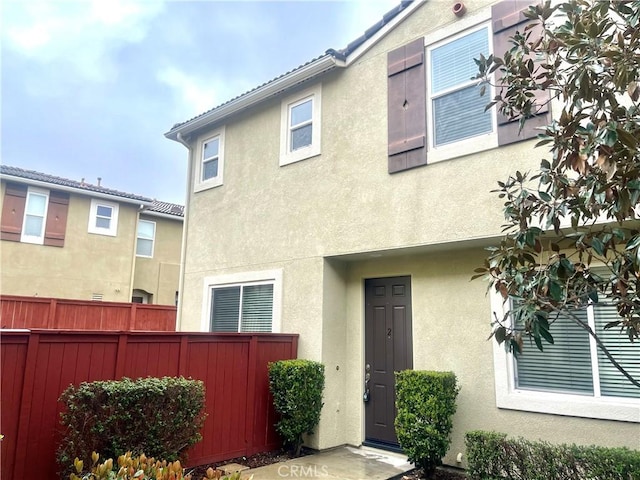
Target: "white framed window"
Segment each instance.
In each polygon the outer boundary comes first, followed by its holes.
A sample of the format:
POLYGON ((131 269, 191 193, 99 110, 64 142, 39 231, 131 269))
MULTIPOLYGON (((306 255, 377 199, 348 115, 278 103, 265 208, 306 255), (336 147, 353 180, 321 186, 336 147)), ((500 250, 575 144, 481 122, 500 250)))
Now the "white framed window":
MULTIPOLYGON (((526 344, 524 353, 518 356, 507 352, 504 346, 494 341, 494 364, 496 395, 496 403, 499 408, 591 418, 636 422, 640 423, 640 390, 629 382, 608 360, 600 350, 593 339, 581 329, 566 320, 559 320, 552 326, 553 346, 543 342, 544 352, 539 352, 534 344, 526 344)), ((627 339, 616 329, 604 331, 603 326, 614 318, 616 312, 613 306, 598 303, 576 313, 581 319, 586 320, 621 364, 637 378, 640 374, 640 365, 637 361, 638 346, 627 339)), ((503 318, 509 302, 504 303, 500 295, 492 291, 492 310, 499 318, 503 318)))
POLYGON ((105 201, 92 198, 91 203, 88 228, 88 232, 91 233, 112 236, 117 236, 119 204, 105 201))
POLYGON ((300 161, 321 154, 321 84, 314 87, 287 98, 281 103, 281 131, 280 166, 300 161))
POLYGON ((199 191, 218 186, 223 185, 224 161, 224 145, 225 127, 223 126, 217 130, 200 142, 198 162, 196 164, 195 180, 194 191, 199 191))
POLYGON ((484 96, 480 96, 480 87, 477 80, 470 80, 477 74, 477 66, 473 60, 481 55, 489 56, 492 48, 491 31, 487 22, 427 46, 427 92, 430 162, 443 160, 498 147, 495 108, 485 111, 485 107, 493 96, 490 89, 484 96))
POLYGON ((280 324, 282 289, 282 270, 272 270, 273 271, 253 272, 204 278, 204 296, 201 331, 224 332, 279 332, 280 324))
POLYGON ((156 222, 141 219, 138 221, 136 250, 136 255, 143 257, 153 257, 154 249, 156 226, 156 222))
POLYGON ((25 209, 23 221, 23 226, 21 234, 21 242, 37 244, 44 244, 45 229, 49 199, 49 190, 32 187, 28 187, 25 205, 25 209))

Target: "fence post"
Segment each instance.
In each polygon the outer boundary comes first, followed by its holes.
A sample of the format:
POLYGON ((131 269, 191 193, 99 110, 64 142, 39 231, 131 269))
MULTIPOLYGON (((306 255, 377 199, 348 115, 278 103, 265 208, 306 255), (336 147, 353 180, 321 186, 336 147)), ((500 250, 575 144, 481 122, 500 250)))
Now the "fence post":
POLYGON ((247 411, 245 431, 245 442, 248 456, 256 453, 254 440, 255 432, 259 429, 254 425, 255 419, 256 386, 257 376, 257 361, 259 344, 257 335, 251 335, 249 345, 247 368, 247 384, 248 388, 247 393, 247 411))
POLYGON ((26 465, 29 455, 29 433, 30 419, 32 408, 32 402, 40 337, 37 333, 30 332, 29 335, 26 358, 18 426, 18 432, 16 444, 16 456, 14 464, 14 471, 11 478, 27 478, 26 465))
POLYGON ((53 297, 50 301, 48 316, 46 326, 45 328, 50 329, 56 328, 57 326, 55 320, 56 316, 57 300, 53 297))
POLYGON ((129 318, 129 330, 134 330, 136 320, 137 312, 137 304, 132 302, 131 306, 129 318))
POLYGON ((185 376, 187 371, 188 350, 189 346, 188 341, 188 336, 185 334, 181 334, 180 341, 179 355, 178 374, 180 376, 185 376))
POLYGON ((128 334, 120 332, 119 337, 116 358, 116 362, 114 380, 120 380, 124 376, 125 364, 126 353, 128 341, 128 334))

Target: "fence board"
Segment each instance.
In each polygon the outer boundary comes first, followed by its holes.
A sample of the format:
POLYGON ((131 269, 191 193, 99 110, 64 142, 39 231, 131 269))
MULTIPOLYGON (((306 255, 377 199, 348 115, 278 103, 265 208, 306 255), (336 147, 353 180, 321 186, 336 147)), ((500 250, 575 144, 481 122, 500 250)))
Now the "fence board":
POLYGON ((184 376, 204 380, 206 388, 206 411, 208 415, 202 431, 203 440, 189 451, 189 465, 197 465, 279 448, 280 444, 273 427, 275 416, 268 389, 267 362, 287 358, 295 358, 297 353, 297 335, 279 334, 223 334, 156 332, 110 332, 47 330, 3 331, 0 340, 2 356, 0 400, 2 404, 1 418, 4 440, 1 444, 2 464, 0 479, 7 480, 17 478, 56 478, 55 452, 59 434, 58 422, 61 405, 57 400, 64 389, 71 383, 127 377, 176 376, 181 370, 184 376))
POLYGON ((78 330, 125 331, 131 330, 152 331, 175 331, 176 317, 176 306, 110 302, 103 302, 6 295, 0 295, 0 301, 1 327, 8 329, 38 329, 42 328, 53 329, 78 330))

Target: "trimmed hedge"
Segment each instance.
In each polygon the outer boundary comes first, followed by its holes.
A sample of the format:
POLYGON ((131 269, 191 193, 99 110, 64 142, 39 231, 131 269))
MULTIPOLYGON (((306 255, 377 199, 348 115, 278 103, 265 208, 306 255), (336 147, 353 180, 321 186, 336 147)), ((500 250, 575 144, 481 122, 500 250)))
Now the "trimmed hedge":
POLYGON ((423 468, 428 476, 440 464, 450 445, 450 433, 453 425, 452 418, 456 410, 456 400, 459 390, 455 374, 451 372, 405 370, 401 372, 396 372, 396 391, 397 413, 395 424, 399 444, 410 461, 418 467, 423 468))
POLYGON ((201 440, 200 430, 203 425, 206 415, 203 411, 205 400, 204 382, 182 378, 163 377, 132 380, 127 378, 117 381, 99 381, 82 384, 76 388, 71 384, 62 394, 59 400, 66 405, 61 417, 63 436, 57 454, 58 463, 67 479, 70 467, 77 456, 86 465, 92 465, 91 452, 99 452, 102 458, 117 458, 129 451, 136 455, 146 453, 150 456, 171 461, 177 460, 186 449, 201 440))
POLYGON ((288 445, 294 450, 296 456, 299 456, 303 442, 303 434, 312 434, 319 421, 322 407, 322 395, 324 387, 324 365, 314 361, 298 359, 271 362, 268 366, 269 372, 270 390, 273 396, 275 410, 282 416, 275 426, 277 431, 288 445))
POLYGON ((580 480, 587 479, 610 480, 640 480, 640 451, 631 450, 626 448, 610 448, 595 446, 582 446, 562 444, 556 445, 540 441, 529 441, 521 438, 509 439, 503 433, 480 431, 466 432, 465 439, 467 451, 468 467, 467 472, 470 478, 477 480, 499 480, 503 479, 518 480, 580 480))

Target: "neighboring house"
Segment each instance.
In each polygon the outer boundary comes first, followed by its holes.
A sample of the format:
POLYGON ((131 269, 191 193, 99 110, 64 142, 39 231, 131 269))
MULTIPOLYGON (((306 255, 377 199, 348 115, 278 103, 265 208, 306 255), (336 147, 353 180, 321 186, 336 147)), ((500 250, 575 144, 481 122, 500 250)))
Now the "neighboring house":
MULTIPOLYGON (((534 377, 519 369, 513 357, 487 338, 494 312, 502 306, 486 294, 487 284, 469 279, 488 253, 483 249, 501 237, 502 201, 489 191, 513 172, 537 167, 543 151, 533 151, 535 127, 550 121, 546 113, 530 120, 520 137, 517 123, 498 117, 494 109, 483 111, 491 96, 481 97, 470 79, 477 71, 472 57, 505 50, 508 36, 522 26, 524 2, 468 1, 465 15, 453 15, 454 2, 429 1, 403 2, 344 50, 333 50, 199 116, 173 127, 166 135, 189 149, 186 239, 178 329, 189 330, 299 332, 299 356, 323 362, 327 367, 322 419, 311 444, 319 449, 344 444, 394 446, 394 371, 406 368, 455 371, 461 386, 451 448, 444 461, 454 464, 458 452, 464 452, 464 432, 480 428, 554 441, 639 448, 640 394, 604 363, 587 337, 572 340, 583 355, 567 355, 560 332, 555 333, 559 348, 528 362, 534 377), (370 401, 363 402, 364 390, 370 389, 370 401)), ((620 353, 631 354, 630 368, 637 368, 638 344, 611 337, 620 353)))
POLYGON ((183 206, 156 201, 146 197, 117 191, 100 186, 9 166, 4 165, 0 167, 1 255, 0 294, 14 295, 175 305, 177 300, 184 211, 183 206))

